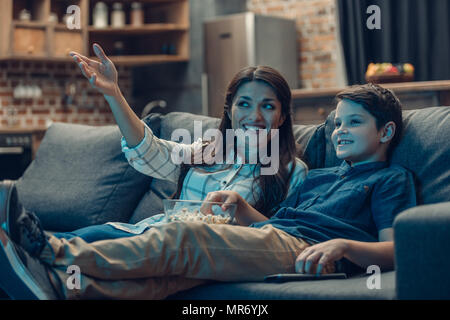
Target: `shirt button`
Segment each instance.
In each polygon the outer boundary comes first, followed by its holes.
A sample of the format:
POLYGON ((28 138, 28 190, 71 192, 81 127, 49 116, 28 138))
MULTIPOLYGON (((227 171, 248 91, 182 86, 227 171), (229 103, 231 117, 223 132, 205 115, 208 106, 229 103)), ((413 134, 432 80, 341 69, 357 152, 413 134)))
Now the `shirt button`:
POLYGON ((228 183, 226 181, 222 181, 222 184, 226 185, 224 184, 228 183))
POLYGON ((341 179, 344 179, 345 177, 345 175, 340 176, 341 179))

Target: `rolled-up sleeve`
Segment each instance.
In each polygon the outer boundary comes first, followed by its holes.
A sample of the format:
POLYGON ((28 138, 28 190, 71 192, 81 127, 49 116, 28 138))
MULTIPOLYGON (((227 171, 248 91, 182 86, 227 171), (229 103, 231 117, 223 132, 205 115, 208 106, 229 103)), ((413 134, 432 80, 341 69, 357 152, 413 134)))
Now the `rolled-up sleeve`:
POLYGON ((142 122, 144 125, 145 136, 140 143, 134 147, 129 147, 124 137, 122 137, 121 142, 122 150, 129 164, 138 171, 142 173, 159 179, 168 180, 177 184, 180 171, 180 164, 189 162, 191 158, 191 153, 203 143, 201 141, 197 141, 191 144, 183 144, 158 138, 153 133, 146 123, 142 122))

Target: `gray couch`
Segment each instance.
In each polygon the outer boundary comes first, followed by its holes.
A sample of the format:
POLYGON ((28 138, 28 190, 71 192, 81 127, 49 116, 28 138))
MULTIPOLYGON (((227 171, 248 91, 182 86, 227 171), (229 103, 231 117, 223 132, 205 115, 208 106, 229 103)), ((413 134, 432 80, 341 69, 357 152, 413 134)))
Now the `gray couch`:
MULTIPOLYGON (((331 280, 281 283, 220 283, 214 282, 171 296, 170 299, 423 299, 450 298, 450 167, 450 107, 436 107, 404 112, 405 136, 395 152, 392 161, 408 168, 413 171, 417 179, 419 201, 421 205, 399 214, 394 222, 396 254, 396 271, 381 273, 381 289, 369 289, 367 285, 369 275, 364 272, 345 280, 331 280)), ((94 127, 72 124, 54 123, 48 130, 42 142, 35 159, 18 182, 19 197, 26 207, 38 214, 47 230, 58 231, 68 231, 90 225, 109 221, 136 222, 153 214, 163 212, 161 199, 171 196, 176 185, 140 174, 128 165, 120 149, 120 132, 116 126, 94 127)), ((333 112, 323 125, 295 126, 295 134, 310 168, 327 167, 340 164, 329 141, 333 125, 333 112)), ((159 137, 170 139, 172 131, 177 128, 186 128, 193 132, 193 120, 203 120, 203 130, 219 125, 220 120, 186 113, 173 112, 166 115, 152 114, 144 119, 159 137)))

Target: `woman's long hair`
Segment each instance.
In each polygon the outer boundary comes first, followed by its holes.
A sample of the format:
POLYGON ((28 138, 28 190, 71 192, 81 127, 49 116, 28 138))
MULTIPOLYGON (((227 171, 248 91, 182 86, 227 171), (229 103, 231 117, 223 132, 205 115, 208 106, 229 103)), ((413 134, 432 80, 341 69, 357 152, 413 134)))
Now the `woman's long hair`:
MULTIPOLYGON (((260 175, 256 178, 256 172, 253 172, 254 182, 260 185, 262 193, 261 197, 256 197, 257 201, 254 208, 268 217, 274 215, 273 211, 277 204, 285 199, 289 188, 289 181, 295 169, 296 145, 293 130, 291 100, 291 91, 289 86, 284 78, 279 72, 272 68, 267 66, 258 66, 256 67, 247 67, 239 71, 230 82, 226 91, 224 111, 219 127, 222 137, 226 137, 226 129, 232 129, 231 120, 228 114, 231 114, 232 103, 237 91, 242 84, 253 81, 262 81, 271 86, 281 104, 281 117, 284 117, 284 122, 279 128, 279 169, 274 175, 260 175), (287 169, 290 163, 292 164, 291 169, 287 169)), ((184 178, 191 167, 200 166, 209 166, 206 164, 181 164, 181 169, 176 192, 174 193, 173 198, 179 198, 182 189, 184 178)), ((226 150, 226 139, 223 139, 222 150, 226 150)), ((269 153, 271 149, 269 140, 267 148, 269 153)), ((204 149, 209 143, 202 145, 204 149)), ((261 165, 262 167, 271 165, 261 165)))

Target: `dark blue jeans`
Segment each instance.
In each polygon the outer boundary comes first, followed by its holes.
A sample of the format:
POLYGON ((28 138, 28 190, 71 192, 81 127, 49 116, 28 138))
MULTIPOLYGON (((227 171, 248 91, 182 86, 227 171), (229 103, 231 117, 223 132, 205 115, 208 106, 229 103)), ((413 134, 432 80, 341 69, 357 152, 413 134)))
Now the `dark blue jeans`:
POLYGON ((95 225, 86 227, 70 232, 65 232, 55 233, 54 236, 58 238, 70 239, 74 237, 80 237, 85 241, 89 243, 101 240, 115 239, 119 238, 135 236, 135 234, 131 233, 121 230, 115 228, 110 225, 106 224, 102 224, 100 225, 95 225))

